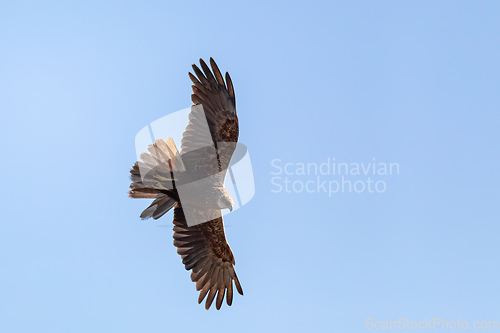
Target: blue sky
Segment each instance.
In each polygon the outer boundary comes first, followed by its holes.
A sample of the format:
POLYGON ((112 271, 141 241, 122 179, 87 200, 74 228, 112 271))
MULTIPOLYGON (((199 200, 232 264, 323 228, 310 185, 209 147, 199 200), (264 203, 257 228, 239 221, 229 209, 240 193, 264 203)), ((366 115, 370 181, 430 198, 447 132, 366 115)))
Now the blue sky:
MULTIPOLYGON (((380 321, 433 319, 479 321, 500 320, 499 219, 498 203, 500 52, 498 1, 361 1, 255 2, 251 4, 220 2, 94 1, 70 2, 3 1, 0 6, 0 126, 3 182, 0 245, 0 332, 169 332, 177 330, 216 332, 229 329, 241 332, 367 332, 367 318, 380 321), (207 311, 196 303, 198 295, 172 244, 171 213, 158 222, 138 219, 147 202, 127 198, 128 172, 135 159, 134 138, 139 130, 158 118, 190 106, 190 64, 212 56, 223 71, 229 71, 235 85, 241 140, 250 150, 257 194, 250 203, 226 217, 226 235, 236 257, 236 269, 246 295, 235 297, 232 307, 207 311), (380 176, 388 188, 382 193, 273 193, 271 160, 279 159, 284 163, 323 163, 329 158, 349 163, 392 162, 400 164, 400 175, 380 176)), ((304 182, 315 178, 292 174, 290 181, 304 182)))

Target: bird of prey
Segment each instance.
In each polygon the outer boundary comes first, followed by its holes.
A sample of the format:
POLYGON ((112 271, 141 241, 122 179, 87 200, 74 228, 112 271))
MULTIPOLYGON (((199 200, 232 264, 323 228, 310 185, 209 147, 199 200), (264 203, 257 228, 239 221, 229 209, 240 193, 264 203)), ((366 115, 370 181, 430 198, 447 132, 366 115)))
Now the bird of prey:
POLYGON ((239 132, 238 120, 235 107, 235 94, 231 79, 227 71, 224 79, 214 60, 210 58, 210 67, 200 58, 201 69, 193 64, 194 74, 188 73, 193 85, 191 99, 193 103, 189 117, 189 122, 182 136, 180 152, 171 138, 156 140, 133 166, 130 172, 132 181, 128 194, 132 198, 146 198, 155 200, 142 213, 140 217, 158 219, 174 207, 173 226, 174 245, 181 257, 186 270, 191 270, 191 280, 196 283, 196 289, 200 291, 198 303, 202 302, 206 296, 205 309, 209 309, 215 298, 218 311, 225 297, 228 305, 232 305, 233 295, 233 285, 242 296, 244 294, 234 268, 235 262, 233 254, 226 240, 221 209, 232 209, 233 201, 224 188, 224 178, 237 143, 239 132))

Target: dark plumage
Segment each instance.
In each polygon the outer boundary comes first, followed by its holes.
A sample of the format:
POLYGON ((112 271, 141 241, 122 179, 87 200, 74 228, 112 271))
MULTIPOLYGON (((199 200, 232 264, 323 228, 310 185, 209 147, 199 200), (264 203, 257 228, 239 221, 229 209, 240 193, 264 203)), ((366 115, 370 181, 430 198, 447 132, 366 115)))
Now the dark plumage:
POLYGON ((234 257, 225 237, 221 208, 232 208, 232 200, 223 187, 224 179, 230 161, 236 147, 239 133, 238 119, 236 114, 234 88, 230 77, 227 72, 224 79, 214 60, 210 58, 211 70, 204 61, 200 59, 201 70, 194 64, 193 69, 196 76, 189 72, 193 91, 191 98, 194 104, 189 115, 189 122, 182 137, 180 153, 171 139, 164 140, 160 139, 148 148, 148 153, 141 154, 141 161, 137 161, 131 169, 130 197, 154 199, 150 206, 143 211, 140 217, 158 219, 174 207, 173 232, 174 243, 187 271, 192 269, 191 278, 200 294, 197 302, 201 303, 206 296, 205 308, 209 309, 214 299, 216 299, 216 308, 220 309, 225 296, 228 305, 232 305, 233 295, 233 283, 237 291, 243 295, 242 289, 234 269, 234 257), (189 186, 196 183, 196 187, 190 196, 182 196, 178 189, 189 186))

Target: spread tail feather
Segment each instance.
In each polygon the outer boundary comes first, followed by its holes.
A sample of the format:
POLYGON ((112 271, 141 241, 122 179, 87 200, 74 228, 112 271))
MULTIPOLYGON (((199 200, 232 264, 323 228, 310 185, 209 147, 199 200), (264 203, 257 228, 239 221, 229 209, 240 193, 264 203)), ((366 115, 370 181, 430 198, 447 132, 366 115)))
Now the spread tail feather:
POLYGON ((165 194, 161 193, 156 198, 151 204, 151 205, 142 212, 140 216, 141 219, 147 219, 151 217, 154 219, 158 219, 168 212, 172 208, 174 207, 177 201, 165 194))
POLYGON ((181 157, 173 139, 169 138, 167 140, 159 139, 153 144, 148 147, 148 151, 140 155, 141 160, 136 162, 132 167, 130 172, 132 182, 128 193, 131 198, 140 198, 155 199, 148 208, 143 211, 140 217, 143 219, 151 218, 158 219, 171 209, 176 204, 175 195, 175 183, 174 172, 182 172, 186 170, 181 157))

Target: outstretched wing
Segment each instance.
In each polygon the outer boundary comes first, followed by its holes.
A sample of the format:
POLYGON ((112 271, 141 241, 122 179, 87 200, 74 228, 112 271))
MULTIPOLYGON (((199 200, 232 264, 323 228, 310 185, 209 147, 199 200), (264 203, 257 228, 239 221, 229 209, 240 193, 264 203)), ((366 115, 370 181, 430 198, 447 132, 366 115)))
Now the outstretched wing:
POLYGON ((235 97, 233 85, 229 75, 226 71, 225 82, 221 73, 214 60, 210 58, 211 71, 204 61, 200 59, 201 70, 196 65, 192 65, 195 75, 188 73, 193 83, 192 87, 193 93, 191 97, 194 105, 189 116, 189 123, 183 135, 181 143, 181 152, 183 160, 188 170, 195 171, 200 175, 212 175, 221 171, 224 176, 237 144, 239 132, 238 121, 235 105, 235 97))
POLYGON ((181 256, 184 265, 187 270, 192 270, 191 277, 192 281, 196 283, 196 289, 200 292, 198 303, 201 303, 207 295, 205 309, 209 309, 215 297, 216 299, 216 308, 220 309, 225 295, 227 304, 231 306, 233 297, 233 282, 238 292, 243 296, 243 291, 240 284, 233 266, 235 263, 232 252, 225 238, 222 217, 199 225, 196 225, 188 228, 181 205, 177 204, 174 210, 174 225, 173 229, 174 233, 174 245, 178 248, 177 251, 181 256))

